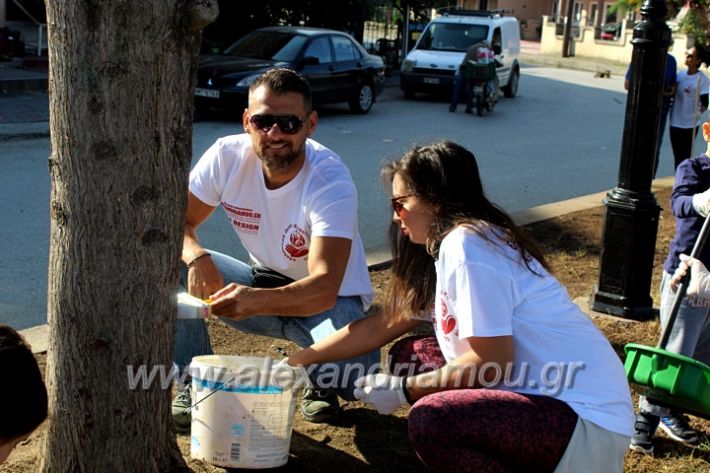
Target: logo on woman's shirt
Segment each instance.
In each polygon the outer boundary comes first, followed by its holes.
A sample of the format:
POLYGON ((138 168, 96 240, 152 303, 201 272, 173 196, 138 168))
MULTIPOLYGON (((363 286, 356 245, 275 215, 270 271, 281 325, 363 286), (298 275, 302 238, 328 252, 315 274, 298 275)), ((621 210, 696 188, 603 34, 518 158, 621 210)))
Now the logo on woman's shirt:
POLYGON ((440 300, 441 304, 441 317, 439 320, 439 325, 444 334, 448 335, 456 328, 457 322, 454 314, 449 314, 448 307, 444 298, 446 294, 444 292, 440 300))

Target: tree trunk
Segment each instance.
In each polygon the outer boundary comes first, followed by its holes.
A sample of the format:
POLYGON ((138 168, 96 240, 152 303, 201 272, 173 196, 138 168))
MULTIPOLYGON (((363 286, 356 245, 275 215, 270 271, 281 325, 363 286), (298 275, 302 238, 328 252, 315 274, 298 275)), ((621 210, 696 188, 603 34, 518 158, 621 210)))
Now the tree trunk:
POLYGON ((191 155, 193 86, 202 28, 216 16, 216 0, 85 0, 47 0, 50 68, 49 80, 51 148, 49 163, 52 184, 50 210, 51 226, 49 266, 48 313, 50 344, 46 373, 50 402, 50 420, 42 457, 41 472, 168 472, 188 470, 180 454, 171 425, 169 386, 162 386, 158 380, 147 387, 129 387, 129 368, 171 367, 176 313, 175 298, 186 201, 186 188, 191 155))

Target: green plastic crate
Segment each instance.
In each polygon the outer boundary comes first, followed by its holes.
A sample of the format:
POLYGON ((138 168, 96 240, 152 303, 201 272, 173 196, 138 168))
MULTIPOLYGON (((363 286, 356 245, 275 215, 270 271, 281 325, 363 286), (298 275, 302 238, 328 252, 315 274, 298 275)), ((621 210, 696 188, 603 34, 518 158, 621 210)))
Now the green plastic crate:
POLYGON ((629 382, 645 386, 645 395, 651 399, 675 407, 683 409, 687 412, 710 419, 710 367, 703 363, 685 356, 666 351, 658 348, 635 344, 627 344, 625 348, 626 356, 625 369, 629 382))
POLYGON ((464 74, 467 80, 493 80, 496 76, 496 68, 495 63, 492 62, 487 64, 467 63, 464 67, 464 74))

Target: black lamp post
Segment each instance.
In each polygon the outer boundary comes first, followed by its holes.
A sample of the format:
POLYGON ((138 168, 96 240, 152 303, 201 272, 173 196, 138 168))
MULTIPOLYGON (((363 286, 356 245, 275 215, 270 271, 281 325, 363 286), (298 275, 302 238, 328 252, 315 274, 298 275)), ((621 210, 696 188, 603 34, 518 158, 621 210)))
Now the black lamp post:
POLYGON ((671 32, 665 22, 667 10, 664 0, 646 0, 641 8, 642 21, 634 28, 632 41, 633 49, 630 84, 628 93, 620 161, 618 185, 608 193, 605 200, 606 210, 600 261, 599 281, 591 297, 591 306, 593 310, 638 320, 645 320, 654 317, 650 289, 660 208, 651 189, 659 130, 664 75, 667 49, 671 41, 671 32))

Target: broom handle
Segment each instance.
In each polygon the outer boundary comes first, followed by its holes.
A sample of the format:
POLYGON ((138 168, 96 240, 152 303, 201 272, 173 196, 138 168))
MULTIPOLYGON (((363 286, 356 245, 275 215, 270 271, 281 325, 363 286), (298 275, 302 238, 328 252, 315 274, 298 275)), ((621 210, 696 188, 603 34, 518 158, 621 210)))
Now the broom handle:
MULTIPOLYGON (((690 267, 685 275, 682 279, 678 287, 669 316, 668 322, 662 332, 660 341, 657 348, 665 349, 678 313, 679 309, 688 287, 690 279, 690 267)), ((690 254, 692 258, 698 258, 704 246, 706 240, 710 231, 710 213, 706 218, 690 254)))
POLYGON ((695 73, 698 74, 696 80, 696 85, 694 101, 694 107, 693 122, 691 130, 690 153, 689 157, 694 157, 694 144, 696 136, 697 121, 699 114, 699 106, 700 84, 700 77, 701 71, 699 70, 695 73))

